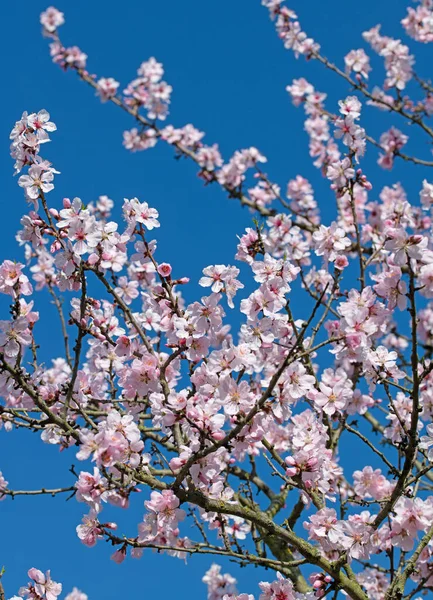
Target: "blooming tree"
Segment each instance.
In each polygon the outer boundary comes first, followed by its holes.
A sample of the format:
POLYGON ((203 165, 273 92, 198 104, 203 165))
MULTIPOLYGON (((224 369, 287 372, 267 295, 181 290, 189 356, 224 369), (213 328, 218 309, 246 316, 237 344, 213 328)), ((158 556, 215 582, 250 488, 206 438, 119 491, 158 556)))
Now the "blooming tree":
MULTIPOLYGON (((323 223, 310 181, 293 173, 285 191, 264 172, 265 157, 254 147, 238 150, 227 161, 193 124, 177 127, 167 123, 172 87, 164 81, 163 66, 153 57, 140 65, 136 78, 124 88, 113 77, 95 77, 86 70, 87 55, 76 46, 64 47, 58 32, 65 16, 52 6, 40 16, 54 62, 95 90, 102 102, 114 104, 130 115, 133 127, 124 133, 124 147, 135 153, 166 142, 176 154, 196 163, 204 184, 214 184, 252 212, 231 265, 208 265, 199 282, 203 295, 187 305, 181 290, 190 283, 187 274, 176 273, 157 249, 158 211, 141 198, 124 199, 120 224, 110 217, 115 202, 103 195, 94 203, 77 198, 60 201, 53 192, 57 171, 42 155, 56 128, 46 110, 23 114, 11 131, 11 152, 28 207, 16 239, 24 249, 23 263, 6 258, 0 265, 0 292, 10 297, 10 317, 0 321, 0 424, 7 433, 22 427, 82 461, 82 470, 72 470, 69 488, 14 491, 0 473, 0 500, 21 495, 68 494, 83 504, 83 520, 75 529, 83 545, 94 546, 103 539, 112 544, 114 562, 137 559, 152 549, 182 560, 197 553, 227 557, 240 564, 264 568, 258 595, 237 592, 235 579, 214 562, 203 577, 210 600, 305 600, 322 597, 381 600, 418 598, 433 591, 433 182, 419 180, 419 201, 409 202, 402 184, 382 188, 361 170, 364 152, 379 152, 378 164, 389 170, 400 160, 432 168, 433 160, 405 153, 408 123, 432 142, 433 86, 416 72, 414 55, 404 42, 382 35, 379 25, 362 34, 370 50, 384 59, 385 81, 373 87, 369 55, 362 47, 348 52, 341 68, 327 59, 282 0, 262 0, 284 45, 296 55, 316 62, 347 83, 349 94, 334 107, 326 105, 326 96, 303 77, 286 86, 293 103, 303 109, 311 159, 327 180, 335 201, 335 220, 323 223), (38 357, 38 290, 48 290, 58 311, 65 352, 47 365, 38 357), (121 531, 103 516, 107 503, 128 511, 131 494, 139 489, 144 495, 144 518, 137 514, 135 531, 121 531), (388 112, 405 132, 393 126, 376 140, 361 127, 364 109, 388 112), (341 464, 339 449, 347 440, 362 458, 363 468, 354 471, 341 464), (240 330, 233 332, 227 322, 229 310, 239 311, 240 330), (292 298, 303 294, 303 313, 295 314, 292 298), (251 294, 242 292, 247 279, 251 294)), ((433 42, 433 0, 421 0, 401 21, 405 34, 417 42, 433 42)), ((33 566, 28 573, 30 581, 13 599, 57 600, 63 587, 33 566)), ((87 595, 74 588, 66 600, 86 600, 87 595)), ((7 598, 0 583, 0 600, 7 598)))

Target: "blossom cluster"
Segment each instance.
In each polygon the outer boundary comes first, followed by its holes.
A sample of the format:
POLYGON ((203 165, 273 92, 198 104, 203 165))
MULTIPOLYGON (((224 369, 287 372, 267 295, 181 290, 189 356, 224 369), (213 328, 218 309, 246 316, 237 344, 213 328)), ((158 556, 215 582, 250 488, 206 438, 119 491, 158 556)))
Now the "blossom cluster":
MULTIPOLYGON (((427 175, 418 181, 419 198, 410 198, 400 182, 375 188, 361 166, 369 144, 379 149, 379 166, 390 170, 399 159, 433 167, 431 162, 404 154, 409 136, 393 125, 376 140, 364 130, 364 110, 381 108, 433 136, 423 118, 433 114, 430 85, 420 79, 424 97, 416 102, 400 95, 414 82, 414 57, 401 41, 381 35, 379 25, 363 34, 373 51, 385 59, 386 80, 382 88, 369 88, 372 72, 369 55, 360 47, 347 52, 342 70, 323 56, 319 45, 304 32, 296 14, 281 0, 262 0, 286 49, 322 64, 350 84, 351 91, 330 113, 326 96, 301 76, 286 87, 294 105, 304 107, 310 157, 323 176, 323 191, 299 173, 290 177, 284 186, 273 182, 264 170, 268 160, 254 145, 234 152, 225 162, 217 144, 205 144, 205 134, 193 125, 156 124, 168 120, 172 89, 163 79, 164 67, 152 57, 140 65, 136 78, 119 94, 120 83, 112 77, 97 77, 86 72, 87 57, 78 47, 64 48, 58 33, 65 15, 51 6, 40 17, 55 62, 73 71, 106 102, 122 107, 136 125, 124 133, 124 147, 135 152, 163 143, 198 166, 201 183, 212 184, 253 212, 256 218, 233 242, 233 262, 202 265, 202 276, 192 282, 162 256, 157 237, 164 225, 154 198, 151 204, 139 198, 56 198, 54 179, 58 173, 40 152, 56 128, 47 110, 24 114, 11 130, 11 153, 28 206, 16 238, 25 253, 21 262, 5 259, 0 265, 0 292, 10 304, 8 317, 0 321, 0 425, 7 433, 20 428, 36 432, 44 443, 75 455, 81 465, 70 488, 14 491, 0 472, 0 501, 19 494, 70 493, 86 510, 75 530, 80 541, 91 548, 104 539, 113 547, 112 560, 118 563, 151 550, 184 560, 196 553, 221 555, 243 565, 254 564, 277 572, 260 583, 259 600, 310 600, 339 594, 341 590, 352 600, 394 600, 433 589, 433 517, 433 361, 433 184, 427 175), (59 315, 64 354, 42 361, 38 292, 48 293, 59 315), (132 496, 142 490, 145 514, 137 517, 134 531, 123 533, 109 515, 115 509, 133 510, 132 496), (336 208, 320 212, 318 198, 328 193, 336 208)), ((210 600, 254 600, 252 593, 237 592, 235 579, 213 563, 203 578, 210 600)), ((31 568, 28 583, 14 599, 57 600, 63 588, 47 573, 31 568)), ((406 32, 417 41, 432 42, 432 1, 424 0, 401 21, 406 32)), ((65 600, 87 600, 87 596, 75 588, 65 600)))
MULTIPOLYGON (((28 572, 28 576, 31 580, 27 585, 20 588, 18 596, 11 597, 10 600, 57 600, 62 591, 62 584, 55 582, 51 577, 50 570, 45 573, 33 567, 28 572)), ((88 596, 76 588, 73 589, 65 598, 65 600, 88 600, 88 596)))

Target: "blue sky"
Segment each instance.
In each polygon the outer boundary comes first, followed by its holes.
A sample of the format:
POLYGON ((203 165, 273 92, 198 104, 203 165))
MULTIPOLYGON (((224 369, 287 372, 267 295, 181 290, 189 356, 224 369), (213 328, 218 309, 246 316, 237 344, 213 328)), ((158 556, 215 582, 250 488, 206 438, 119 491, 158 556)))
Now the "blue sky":
MULTIPOLYGON (((60 34, 67 45, 78 44, 89 56, 89 71, 121 81, 122 87, 135 77, 137 66, 152 55, 165 64, 165 79, 174 87, 169 122, 178 127, 190 122, 206 133, 206 143, 218 143, 226 159, 237 149, 255 145, 268 157, 268 176, 282 186, 299 173, 311 180, 324 217, 332 215, 333 199, 328 187, 309 160, 301 110, 293 108, 284 87, 303 74, 316 88, 329 94, 329 109, 334 112, 337 100, 347 95, 347 88, 319 65, 297 61, 283 48, 259 0, 177 1, 132 0, 122 3, 112 0, 62 1, 56 6, 65 12, 66 22, 60 34)), ((206 264, 233 263, 237 235, 252 223, 249 213, 214 186, 204 188, 192 163, 173 160, 170 148, 161 144, 145 153, 129 154, 122 146, 122 131, 133 126, 127 115, 110 105, 104 105, 71 73, 65 74, 50 61, 47 42, 40 36, 39 14, 47 5, 39 0, 4 3, 3 11, 2 50, 4 91, 0 99, 2 118, 0 123, 1 181, 0 207, 3 225, 0 241, 1 258, 23 258, 13 238, 26 207, 9 158, 9 130, 25 109, 31 112, 46 108, 59 128, 43 153, 61 173, 48 200, 58 208, 63 197, 79 196, 86 203, 105 193, 119 204, 126 198, 136 197, 159 209, 162 226, 157 233, 160 259, 173 263, 174 275, 192 277, 187 299, 199 293, 196 283, 206 264)), ((10 596, 25 582, 28 567, 51 568, 54 579, 64 582, 65 592, 78 585, 91 599, 204 598, 206 590, 200 578, 213 560, 205 557, 191 558, 187 568, 181 561, 148 553, 139 561, 129 560, 119 567, 108 560, 112 550, 101 542, 96 549, 87 549, 77 540, 75 531, 86 506, 56 498, 20 498, 0 504, 0 565, 6 565, 5 585, 10 596)), ((290 7, 297 11, 307 32, 321 43, 324 53, 341 65, 343 56, 352 48, 364 47, 360 32, 382 21, 384 33, 396 37, 404 36, 398 22, 406 12, 403 0, 334 0, 293 1, 290 7)), ((0 432, 0 468, 15 489, 70 485, 69 465, 77 462, 72 453, 62 456, 33 436, 0 432)), ((412 199, 416 199, 425 171, 399 164, 397 170, 386 174, 375 165, 376 153, 370 149, 363 165, 376 190, 401 180, 412 199)), ((39 328, 46 359, 61 352, 60 340, 51 325, 52 310, 39 328)), ((256 582, 267 575, 222 562, 239 579, 239 590, 256 594, 256 582)), ((362 122, 375 137, 391 124, 387 116, 369 109, 362 122)), ((135 508, 129 517, 116 513, 116 519, 134 533, 146 493, 134 497, 135 508)), ((409 45, 419 53, 418 72, 428 77, 431 51, 410 40, 409 45)), ((385 79, 381 61, 373 60, 375 82, 380 83, 385 79)), ((415 136, 410 149, 427 158, 429 152, 415 136)))

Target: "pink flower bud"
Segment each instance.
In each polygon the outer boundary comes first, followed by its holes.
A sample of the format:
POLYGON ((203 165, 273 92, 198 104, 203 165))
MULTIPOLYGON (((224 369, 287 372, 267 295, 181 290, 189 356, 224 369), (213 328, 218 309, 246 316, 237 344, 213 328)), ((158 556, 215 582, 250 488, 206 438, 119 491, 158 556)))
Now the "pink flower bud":
POLYGON ((423 237, 423 236, 418 234, 414 234, 414 235, 409 236, 408 241, 409 242, 412 244, 418 244, 422 241, 423 237))
POLYGON ((166 263, 162 263, 158 266, 157 270, 160 276, 166 278, 168 278, 172 272, 172 268, 170 264, 166 263))
POLYGON ((42 585, 45 581, 45 577, 41 571, 33 567, 34 568, 29 569, 28 574, 28 576, 36 582, 42 585))
POLYGON ((123 562, 126 556, 126 552, 123 548, 121 549, 115 551, 115 552, 111 557, 111 558, 115 563, 119 564, 123 562))
POLYGON ((185 461, 177 457, 178 458, 174 458, 169 462, 170 468, 174 470, 175 471, 181 468, 185 463, 185 461))
POLYGON ((88 258, 88 261, 89 265, 93 265, 97 263, 99 259, 99 257, 96 253, 92 253, 88 258))
POLYGON ((342 255, 339 256, 338 255, 334 262, 336 269, 341 270, 342 270, 348 266, 349 262, 346 256, 342 255))

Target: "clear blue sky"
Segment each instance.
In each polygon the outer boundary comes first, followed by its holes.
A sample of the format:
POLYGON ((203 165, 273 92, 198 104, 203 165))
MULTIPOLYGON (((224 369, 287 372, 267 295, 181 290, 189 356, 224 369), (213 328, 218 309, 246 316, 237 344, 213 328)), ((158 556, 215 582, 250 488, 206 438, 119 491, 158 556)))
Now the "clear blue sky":
MULTIPOLYGON (((89 70, 101 76, 112 76, 124 85, 134 77, 140 63, 153 55, 165 65, 165 79, 174 87, 169 122, 178 127, 190 122, 205 132, 208 144, 218 142, 225 158, 241 147, 256 146, 270 159, 266 168, 271 178, 284 188, 288 180, 299 173, 312 180, 323 215, 332 214, 333 199, 327 184, 310 164, 301 110, 293 108, 284 87, 302 74, 320 90, 329 92, 329 110, 335 110, 336 101, 348 91, 332 74, 325 73, 319 65, 296 61, 283 47, 259 0, 166 0, 162 1, 64 0, 56 6, 65 12, 66 23, 61 32, 66 45, 78 44, 89 56, 89 70)), ((195 283, 206 264, 233 263, 237 237, 251 222, 250 215, 215 187, 204 188, 196 176, 196 167, 184 161, 174 161, 170 149, 162 144, 144 153, 130 154, 122 146, 122 131, 133 126, 127 115, 110 105, 104 105, 71 73, 65 74, 50 61, 47 42, 40 36, 39 14, 47 5, 39 0, 4 3, 1 43, 3 92, 0 98, 2 117, 0 124, 2 234, 0 238, 0 259, 23 257, 13 238, 26 207, 9 158, 9 131, 24 109, 33 112, 46 107, 59 128, 44 154, 61 173, 48 200, 58 207, 63 197, 79 196, 86 203, 105 193, 118 203, 135 195, 159 210, 162 226, 158 233, 160 259, 172 262, 176 276, 190 276, 195 283)), ((74 531, 87 507, 72 500, 66 504, 61 498, 20 498, 0 504, 0 565, 6 565, 5 585, 10 596, 26 581, 28 567, 51 568, 54 579, 63 582, 65 593, 76 585, 88 594, 90 600, 173 598, 180 600, 204 598, 206 591, 201 579, 212 558, 191 558, 187 568, 181 561, 148 553, 139 561, 128 560, 120 567, 108 560, 112 550, 102 542, 93 550, 82 546, 74 531)), ((325 55, 341 64, 343 56, 352 48, 364 47, 360 32, 380 22, 385 23, 383 33, 396 37, 404 36, 399 24, 407 3, 401 0, 309 0, 293 0, 290 6, 297 11, 307 32, 321 43, 325 55)), ((78 463, 72 453, 60 457, 56 449, 43 444, 35 436, 0 432, 0 468, 14 489, 70 485, 69 465, 78 463)), ((401 165, 391 173, 382 172, 375 166, 376 154, 371 148, 363 165, 376 187, 401 180, 415 199, 426 172, 401 165)), ((267 575, 222 562, 239 580, 239 590, 257 594, 256 582, 267 575)), ((144 511, 142 503, 146 493, 134 497, 135 508, 129 516, 117 510, 111 515, 133 535, 144 511)), ((45 359, 62 350, 48 317, 41 323, 45 359)), ((388 117, 370 109, 361 122, 376 136, 390 124, 388 117)), ((428 77, 432 51, 410 40, 411 47, 420 51, 418 73, 428 77)), ((384 77, 381 61, 374 60, 376 82, 381 83, 384 77)), ((411 149, 428 158, 428 150, 415 140, 411 149)), ((198 291, 194 282, 187 295, 191 300, 198 291)))

